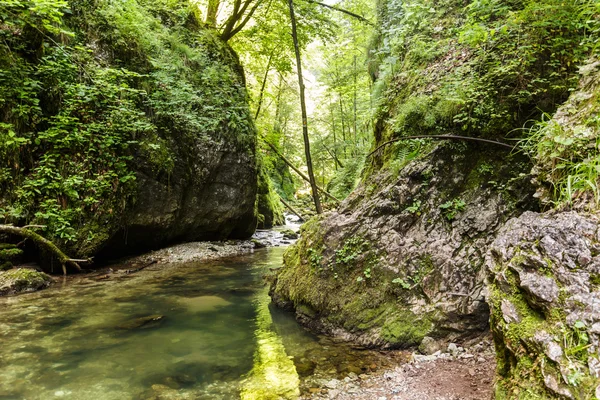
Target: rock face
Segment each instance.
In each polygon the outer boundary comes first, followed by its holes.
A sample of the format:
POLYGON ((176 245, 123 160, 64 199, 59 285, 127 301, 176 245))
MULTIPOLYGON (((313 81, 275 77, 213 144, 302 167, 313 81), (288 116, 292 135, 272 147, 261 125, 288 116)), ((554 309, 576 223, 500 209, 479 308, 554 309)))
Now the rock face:
POLYGON ((53 5, 41 13, 38 20, 54 22, 35 25, 25 13, 38 13, 28 6, 10 3, 5 27, 11 39, 0 44, 0 68, 4 77, 0 80, 0 126, 3 135, 14 139, 3 139, 0 187, 0 215, 6 222, 18 225, 37 224, 46 226, 45 234, 73 257, 110 257, 127 252, 138 252, 176 242, 249 237, 255 231, 257 220, 255 208, 257 189, 256 131, 249 111, 243 71, 235 52, 212 31, 205 28, 196 7, 185 1, 172 2, 127 0, 123 2, 109 0, 98 2, 69 2, 58 9, 53 5), (23 101, 16 88, 27 88, 27 111, 14 113, 23 101), (71 33, 68 47, 55 35, 62 30, 71 33))
POLYGON ((521 201, 530 195, 525 177, 519 177, 519 160, 514 158, 509 166, 501 156, 477 147, 457 147, 446 143, 433 146, 420 158, 411 162, 397 176, 385 169, 373 176, 350 196, 338 210, 304 225, 300 241, 285 253, 284 266, 278 273, 272 289, 272 298, 281 306, 295 309, 300 320, 316 329, 369 346, 404 347, 419 344, 424 336, 456 338, 485 330, 488 323, 488 309, 484 297, 485 285, 484 250, 492 242, 494 233, 512 215, 518 215, 525 204, 521 201), (498 184, 512 178, 511 185, 498 184))
POLYGON ((491 309, 491 326, 495 341, 500 379, 497 385, 497 398, 521 398, 526 394, 543 398, 594 398, 600 391, 600 228, 598 217, 570 212, 551 214, 526 213, 509 221, 502 229, 492 245, 486 261, 486 266, 489 272, 489 290, 488 299, 491 309))
POLYGON ((8 295, 36 291, 48 287, 52 281, 48 275, 31 269, 19 268, 1 272, 0 273, 0 295, 8 295))
POLYGON ((138 171, 138 187, 137 200, 126 213, 124 221, 126 225, 118 230, 104 246, 102 254, 136 251, 163 246, 168 243, 199 240, 218 240, 228 238, 246 238, 252 235, 256 227, 256 217, 254 212, 257 173, 252 153, 239 152, 225 145, 203 148, 199 140, 196 159, 181 159, 174 171, 169 183, 160 181, 142 171, 138 171))

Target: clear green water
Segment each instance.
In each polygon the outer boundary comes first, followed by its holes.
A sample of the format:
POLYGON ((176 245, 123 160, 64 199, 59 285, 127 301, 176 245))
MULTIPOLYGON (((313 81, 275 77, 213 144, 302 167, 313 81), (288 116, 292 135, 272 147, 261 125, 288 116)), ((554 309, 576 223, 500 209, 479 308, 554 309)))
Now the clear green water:
POLYGON ((85 279, 36 293, 0 299, 0 399, 79 399, 83 400, 142 399, 262 399, 293 398, 317 380, 364 370, 373 363, 373 354, 352 349, 309 334, 288 314, 271 306, 263 278, 270 268, 279 266, 283 249, 271 248, 228 261, 152 266, 141 272, 101 282, 85 279), (162 316, 161 320, 145 322, 139 318, 162 316))

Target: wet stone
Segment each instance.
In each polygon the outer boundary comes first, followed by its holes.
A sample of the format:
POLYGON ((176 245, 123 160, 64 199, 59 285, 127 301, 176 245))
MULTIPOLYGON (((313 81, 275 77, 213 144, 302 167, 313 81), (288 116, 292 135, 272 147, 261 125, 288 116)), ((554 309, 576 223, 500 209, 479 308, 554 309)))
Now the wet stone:
POLYGON ((126 330, 143 329, 148 329, 158 327, 165 318, 163 315, 151 315, 149 316, 141 317, 117 326, 118 329, 126 330))

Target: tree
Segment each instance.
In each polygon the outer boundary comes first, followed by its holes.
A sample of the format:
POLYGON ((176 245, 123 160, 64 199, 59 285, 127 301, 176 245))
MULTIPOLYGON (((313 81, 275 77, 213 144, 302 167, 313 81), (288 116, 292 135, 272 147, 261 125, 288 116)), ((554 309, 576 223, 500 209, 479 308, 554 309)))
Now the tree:
POLYGON ((310 143, 309 139, 305 95, 305 90, 302 73, 301 56, 298 39, 293 0, 288 0, 290 16, 296 61, 298 80, 300 95, 300 100, 302 116, 302 127, 304 143, 306 162, 311 188, 313 198, 317 214, 321 214, 322 210, 314 174, 310 149, 310 143))

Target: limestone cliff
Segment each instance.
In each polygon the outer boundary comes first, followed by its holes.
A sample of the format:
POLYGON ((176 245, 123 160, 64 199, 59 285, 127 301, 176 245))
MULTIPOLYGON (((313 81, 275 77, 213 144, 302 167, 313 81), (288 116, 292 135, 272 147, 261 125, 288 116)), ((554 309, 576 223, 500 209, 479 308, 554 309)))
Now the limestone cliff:
POLYGON ((123 252, 139 251, 178 241, 249 237, 256 227, 255 203, 257 190, 256 133, 249 113, 243 72, 235 53, 211 32, 203 28, 194 5, 188 2, 167 2, 146 0, 61 2, 41 8, 33 1, 8 4, 2 31, 3 43, 0 50, 0 214, 4 220, 18 224, 44 224, 45 235, 58 242, 73 256, 101 255, 110 257, 123 252))

